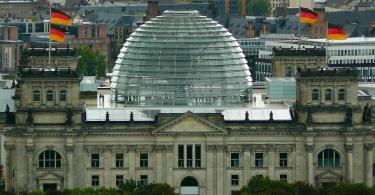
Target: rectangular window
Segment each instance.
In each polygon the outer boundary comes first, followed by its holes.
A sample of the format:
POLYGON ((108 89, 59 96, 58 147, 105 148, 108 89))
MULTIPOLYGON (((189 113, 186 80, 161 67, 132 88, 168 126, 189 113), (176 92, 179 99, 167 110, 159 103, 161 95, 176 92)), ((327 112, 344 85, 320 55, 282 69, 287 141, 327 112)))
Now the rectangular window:
POLYGON ((53 90, 47 90, 47 101, 53 101, 53 90))
POLYGON ((288 165, 288 153, 279 153, 279 161, 280 161, 279 163, 280 167, 287 167, 288 165))
POLYGON ((259 167, 259 168, 263 167, 263 153, 255 153, 255 167, 259 167))
POLYGON ((148 153, 141 153, 140 156, 140 167, 145 168, 149 167, 148 166, 148 153))
POLYGON ((236 186, 240 185, 239 184, 239 175, 231 175, 231 185, 236 186))
POLYGON ((201 167, 201 145, 197 144, 196 146, 195 144, 195 167, 197 168, 201 167))
POLYGON ((124 182, 123 175, 116 175, 116 186, 118 186, 124 182))
POLYGON ((148 176, 146 175, 141 175, 140 178, 140 184, 143 185, 148 185, 148 176))
POLYGON ((193 167, 193 145, 186 145, 187 149, 187 167, 190 168, 188 167, 193 167))
POLYGON ((91 179, 92 185, 93 186, 99 186, 99 176, 97 175, 93 175, 91 179))
POLYGON ((116 168, 120 168, 124 167, 124 155, 121 153, 117 153, 116 156, 116 168))
POLYGON ((33 90, 33 101, 40 101, 40 91, 38 90, 33 90))
POLYGON ((99 158, 99 154, 91 154, 91 167, 94 168, 99 168, 100 163, 99 158))
POLYGON ((239 153, 231 153, 231 167, 239 167, 240 161, 239 157, 239 153))
POLYGON ((67 93, 66 95, 66 90, 60 90, 59 99, 61 101, 66 101, 66 97, 67 93))
POLYGON ((184 145, 178 145, 178 167, 180 168, 184 168, 184 145))
POLYGON ((280 180, 283 181, 287 181, 288 179, 287 175, 285 174, 281 174, 280 176, 280 180))

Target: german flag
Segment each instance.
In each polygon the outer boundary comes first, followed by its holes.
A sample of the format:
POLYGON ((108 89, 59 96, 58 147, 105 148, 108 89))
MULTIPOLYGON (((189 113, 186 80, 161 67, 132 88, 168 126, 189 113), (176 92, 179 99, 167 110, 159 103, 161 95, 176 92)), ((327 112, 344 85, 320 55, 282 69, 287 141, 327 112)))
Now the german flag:
POLYGON ((302 23, 313 24, 317 22, 318 14, 307 8, 300 7, 300 23, 302 23))
POLYGON ((65 41, 65 29, 62 28, 56 25, 51 25, 50 32, 50 41, 55 41, 60 43, 64 43, 65 41))
POLYGON ((344 30, 343 31, 342 27, 336 25, 330 24, 328 24, 327 35, 327 39, 330 40, 344 40, 348 38, 348 36, 344 30))
POLYGON ((51 24, 54 24, 68 26, 72 26, 72 21, 71 17, 64 13, 54 8, 51 8, 51 24))

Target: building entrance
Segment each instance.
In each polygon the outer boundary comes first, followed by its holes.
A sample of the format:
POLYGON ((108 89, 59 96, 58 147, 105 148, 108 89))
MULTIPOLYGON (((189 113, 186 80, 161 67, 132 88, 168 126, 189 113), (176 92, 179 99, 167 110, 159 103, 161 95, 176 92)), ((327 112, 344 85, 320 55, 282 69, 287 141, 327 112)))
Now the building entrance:
POLYGON ((190 176, 186 177, 182 180, 181 185, 180 194, 183 195, 199 195, 199 186, 197 180, 193 177, 190 176))

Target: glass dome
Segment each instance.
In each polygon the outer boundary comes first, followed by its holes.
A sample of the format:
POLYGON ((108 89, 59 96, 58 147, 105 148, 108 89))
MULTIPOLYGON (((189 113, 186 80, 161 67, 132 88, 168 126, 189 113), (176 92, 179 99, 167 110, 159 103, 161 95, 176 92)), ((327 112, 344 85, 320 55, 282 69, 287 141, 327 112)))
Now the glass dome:
POLYGON ((159 106, 163 105, 178 106, 191 106, 206 105, 221 106, 237 104, 241 104, 251 88, 251 75, 242 50, 234 37, 221 25, 211 19, 200 15, 198 11, 175 11, 167 10, 162 15, 152 19, 141 26, 129 37, 120 52, 116 61, 111 82, 111 86, 115 93, 116 101, 124 101, 127 105, 150 106, 159 106))

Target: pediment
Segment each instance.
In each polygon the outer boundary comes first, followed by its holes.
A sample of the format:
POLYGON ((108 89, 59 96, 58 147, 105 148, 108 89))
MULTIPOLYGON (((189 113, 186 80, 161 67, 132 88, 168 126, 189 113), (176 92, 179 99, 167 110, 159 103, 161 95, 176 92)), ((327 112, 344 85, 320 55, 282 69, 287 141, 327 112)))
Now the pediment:
POLYGON ((58 179, 59 180, 63 178, 62 176, 56 173, 52 172, 48 172, 44 173, 37 177, 38 179, 43 180, 54 180, 58 179))
POLYGON ((196 115, 189 111, 178 117, 166 123, 155 129, 152 133, 155 134, 166 134, 164 133, 171 134, 227 134, 227 131, 221 127, 211 122, 206 119, 196 115))

